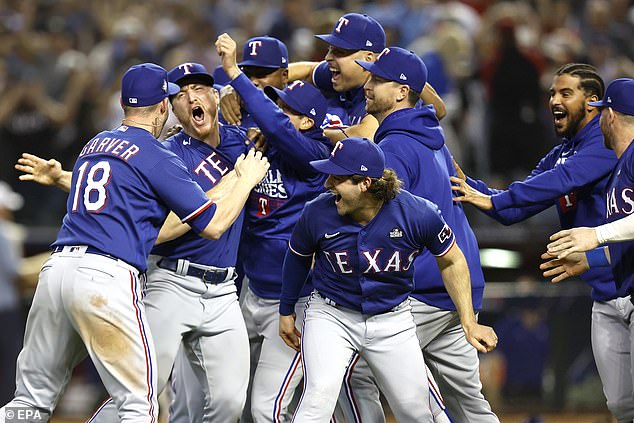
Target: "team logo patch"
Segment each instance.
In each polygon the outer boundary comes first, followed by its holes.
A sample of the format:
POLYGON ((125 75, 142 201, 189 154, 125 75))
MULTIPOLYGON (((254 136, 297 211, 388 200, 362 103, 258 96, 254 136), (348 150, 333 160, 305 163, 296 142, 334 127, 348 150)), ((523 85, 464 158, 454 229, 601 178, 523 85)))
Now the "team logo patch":
POLYGON ((163 81, 162 90, 165 92, 167 92, 167 89, 168 85, 166 80, 163 81))
POLYGON ((373 45, 373 44, 370 40, 366 40, 366 47, 372 47, 373 45))
POLYGON ((452 232, 450 227, 446 224, 445 224, 442 229, 438 234, 438 238, 441 243, 443 243, 449 239, 452 235, 452 232))
POLYGON ((364 172, 368 170, 368 169, 365 165, 361 165, 360 170, 364 172))
POLYGON ((403 80, 407 80, 407 78, 405 74, 403 73, 401 73, 399 77, 399 79, 403 80))
POLYGON ((400 228, 396 227, 392 229, 389 234, 389 237, 393 239, 396 238, 402 238, 403 236, 403 232, 400 228))
POLYGON ((128 100, 130 104, 136 104, 138 103, 138 99, 136 98, 129 98, 128 100))

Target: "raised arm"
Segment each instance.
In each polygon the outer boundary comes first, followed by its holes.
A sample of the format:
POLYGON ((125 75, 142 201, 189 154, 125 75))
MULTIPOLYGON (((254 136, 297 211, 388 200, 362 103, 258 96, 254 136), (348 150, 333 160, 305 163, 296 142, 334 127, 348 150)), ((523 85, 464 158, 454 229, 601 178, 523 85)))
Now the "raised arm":
POLYGON ((437 93, 433 87, 428 83, 426 83, 420 97, 424 104, 431 104, 434 106, 438 120, 443 119, 446 115, 446 108, 444 103, 441 97, 437 93))
POLYGON ((330 139, 333 144, 342 139, 352 137, 358 137, 367 138, 371 140, 373 139, 379 124, 376 118, 368 114, 362 119, 360 123, 345 128, 327 129, 324 130, 324 134, 330 139))
POLYGON ((294 63, 290 63, 288 67, 289 72, 288 75, 289 82, 297 80, 303 80, 308 82, 313 83, 312 78, 313 73, 317 65, 319 65, 319 62, 296 62, 294 63))
POLYGON ((466 260, 462 252, 458 246, 454 244, 447 253, 440 257, 437 257, 437 262, 445 287, 456 307, 466 339, 480 352, 488 352, 493 350, 497 344, 497 336, 492 328, 477 323, 472 303, 469 271, 466 260))

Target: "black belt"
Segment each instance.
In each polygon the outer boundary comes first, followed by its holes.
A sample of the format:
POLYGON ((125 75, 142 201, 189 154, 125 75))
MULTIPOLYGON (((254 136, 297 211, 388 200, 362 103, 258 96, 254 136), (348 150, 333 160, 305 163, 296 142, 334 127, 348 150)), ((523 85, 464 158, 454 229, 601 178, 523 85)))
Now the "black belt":
MULTIPOLYGON (((217 284, 225 282, 231 270, 230 268, 207 269, 198 267, 193 263, 190 263, 185 275, 200 278, 203 282, 211 284, 217 284)), ((178 273, 178 259, 173 259, 163 258, 156 263, 158 267, 178 273)))

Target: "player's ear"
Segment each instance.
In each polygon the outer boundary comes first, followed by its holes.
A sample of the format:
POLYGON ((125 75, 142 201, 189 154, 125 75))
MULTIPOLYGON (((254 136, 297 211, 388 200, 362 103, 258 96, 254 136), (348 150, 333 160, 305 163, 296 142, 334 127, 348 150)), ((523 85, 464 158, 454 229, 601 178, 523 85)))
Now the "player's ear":
POLYGON ((281 78, 283 86, 289 85, 288 84, 288 78, 289 72, 287 68, 285 69, 283 69, 281 74, 281 78))
POLYGON ((300 127, 298 128, 302 131, 306 131, 314 126, 314 120, 311 118, 305 115, 303 115, 300 122, 300 127))
POLYGON ((399 89, 399 91, 397 97, 396 96, 397 101, 400 101, 407 100, 410 88, 406 85, 401 85, 399 89))
POLYGON ((591 111, 595 109, 595 107, 588 104, 590 102, 594 102, 599 101, 599 97, 595 94, 589 95, 591 96, 586 97, 586 109, 589 111, 591 111))
POLYGON ((364 51, 363 60, 367 62, 372 62, 376 61, 377 55, 377 54, 371 51, 364 51))

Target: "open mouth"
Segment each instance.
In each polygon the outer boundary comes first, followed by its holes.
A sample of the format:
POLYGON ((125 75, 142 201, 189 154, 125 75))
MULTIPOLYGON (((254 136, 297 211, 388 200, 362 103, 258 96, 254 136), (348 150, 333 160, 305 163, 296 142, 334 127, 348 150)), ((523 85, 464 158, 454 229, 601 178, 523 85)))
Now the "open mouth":
POLYGON ((195 106, 192 110, 192 117, 195 123, 202 123, 204 120, 205 114, 203 109, 199 106, 195 106))
POLYGON ((557 109, 556 109, 552 111, 554 121, 556 124, 561 123, 562 120, 566 118, 567 114, 565 110, 557 109))
POLYGON ((339 79, 341 74, 339 70, 336 69, 331 67, 329 69, 331 73, 331 80, 333 83, 339 79))

